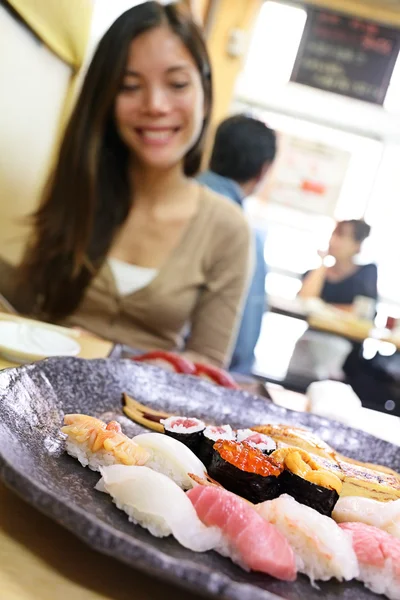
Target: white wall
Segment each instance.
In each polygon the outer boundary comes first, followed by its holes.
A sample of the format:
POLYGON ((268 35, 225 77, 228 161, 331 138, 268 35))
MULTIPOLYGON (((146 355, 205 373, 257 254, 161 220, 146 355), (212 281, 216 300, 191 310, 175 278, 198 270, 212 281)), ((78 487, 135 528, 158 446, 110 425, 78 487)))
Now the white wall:
POLYGON ((41 44, 0 6, 0 202, 0 255, 12 261, 17 260, 23 246, 27 230, 17 222, 22 217, 32 212, 37 203, 38 192, 43 180, 43 175, 48 164, 70 76, 70 69, 41 44))
MULTIPOLYGON (((93 53, 98 42, 112 24, 122 13, 139 4, 140 4, 146 0, 94 0, 94 5, 90 36, 87 52, 86 63, 89 61, 93 53)), ((171 0, 161 0, 161 4, 168 4, 171 0)))

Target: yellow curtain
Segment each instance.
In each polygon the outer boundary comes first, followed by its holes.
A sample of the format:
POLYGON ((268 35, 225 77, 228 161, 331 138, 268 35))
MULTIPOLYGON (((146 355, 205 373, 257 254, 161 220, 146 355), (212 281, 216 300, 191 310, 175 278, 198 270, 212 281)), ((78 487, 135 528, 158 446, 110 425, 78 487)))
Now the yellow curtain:
POLYGON ((93 5, 92 0, 8 0, 9 4, 15 9, 22 18, 38 36, 58 57, 69 65, 74 71, 78 71, 82 64, 86 49, 89 34, 93 5))

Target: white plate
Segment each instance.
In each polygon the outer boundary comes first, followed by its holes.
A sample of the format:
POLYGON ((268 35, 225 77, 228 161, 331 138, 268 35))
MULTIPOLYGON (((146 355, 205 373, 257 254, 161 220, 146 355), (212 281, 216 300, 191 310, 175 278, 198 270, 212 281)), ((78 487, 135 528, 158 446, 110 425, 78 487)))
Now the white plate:
POLYGON ((26 322, 2 321, 0 324, 0 352, 4 358, 13 362, 24 363, 43 359, 47 357, 56 356, 77 356, 81 349, 80 345, 76 340, 69 336, 53 330, 44 324, 26 322))

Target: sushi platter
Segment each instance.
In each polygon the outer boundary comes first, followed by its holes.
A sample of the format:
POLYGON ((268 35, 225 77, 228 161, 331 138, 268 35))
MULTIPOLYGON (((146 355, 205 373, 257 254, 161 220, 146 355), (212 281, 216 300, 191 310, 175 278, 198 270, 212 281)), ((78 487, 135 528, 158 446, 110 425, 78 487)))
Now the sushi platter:
POLYGON ((87 361, 66 356, 0 372, 0 479, 19 495, 99 551, 161 579, 209 597, 246 600, 312 600, 323 597, 327 600, 400 599, 400 454, 399 447, 333 421, 309 414, 290 411, 243 391, 218 386, 194 376, 181 376, 138 361, 108 359, 87 361))

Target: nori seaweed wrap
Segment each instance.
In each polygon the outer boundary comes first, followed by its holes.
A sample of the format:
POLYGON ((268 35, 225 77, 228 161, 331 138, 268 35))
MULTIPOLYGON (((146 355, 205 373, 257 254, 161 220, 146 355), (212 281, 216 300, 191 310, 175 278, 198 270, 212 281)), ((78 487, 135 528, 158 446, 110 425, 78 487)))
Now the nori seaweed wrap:
POLYGON ((206 426, 203 421, 195 418, 178 417, 170 417, 161 421, 164 427, 165 434, 170 436, 184 444, 198 456, 200 451, 200 448, 203 436, 203 432, 206 426))
POLYGON ((285 468, 279 479, 281 487, 281 493, 285 493, 291 496, 297 501, 314 509, 326 516, 330 516, 340 494, 342 483, 338 477, 322 468, 306 451, 293 447, 286 447, 275 451, 271 456, 278 462, 283 464, 285 468))
POLYGON ((323 515, 330 517, 333 509, 340 496, 336 490, 325 487, 312 483, 288 470, 285 470, 280 477, 281 493, 287 493, 300 503, 308 506, 316 510, 323 515))
POLYGON ((257 503, 276 498, 280 495, 280 476, 283 470, 283 466, 264 454, 259 450, 246 443, 242 443, 226 440, 220 440, 214 444, 214 453, 208 469, 209 475, 226 489, 240 496, 253 503, 257 503))

